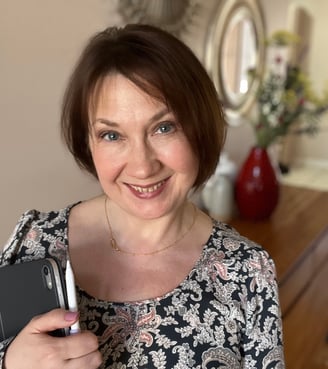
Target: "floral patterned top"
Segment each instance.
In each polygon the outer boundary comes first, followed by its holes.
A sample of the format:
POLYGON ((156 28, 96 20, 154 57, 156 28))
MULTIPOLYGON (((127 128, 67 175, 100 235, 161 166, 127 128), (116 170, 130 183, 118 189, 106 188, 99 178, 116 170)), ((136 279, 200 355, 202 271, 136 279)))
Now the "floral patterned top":
MULTIPOLYGON (((233 229, 225 224, 213 220, 213 229, 199 259, 183 282, 172 291, 161 297, 144 301, 115 303, 94 298, 77 286, 77 290, 81 327, 95 333, 98 337, 100 350, 103 356, 102 369, 153 369, 221 368, 238 369, 243 368, 280 369, 285 368, 282 343, 282 326, 274 264, 266 252, 260 246, 241 236, 233 229)), ((16 227, 1 256, 1 266, 48 257, 56 258, 65 270, 68 250, 67 227, 70 207, 61 210, 45 213, 32 210, 23 214, 16 227)), ((5 351, 11 340, 0 342, 0 369, 5 351)))

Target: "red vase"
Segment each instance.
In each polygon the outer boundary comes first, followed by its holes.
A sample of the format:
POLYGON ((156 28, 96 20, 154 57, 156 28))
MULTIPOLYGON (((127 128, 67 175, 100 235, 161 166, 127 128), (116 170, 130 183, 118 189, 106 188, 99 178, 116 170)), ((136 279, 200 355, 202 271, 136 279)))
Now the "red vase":
POLYGON ((237 207, 242 218, 250 220, 263 220, 269 218, 277 205, 279 197, 279 185, 274 168, 273 167, 266 149, 257 147, 253 147, 250 151, 246 161, 243 163, 236 179, 235 190, 235 195, 237 207))

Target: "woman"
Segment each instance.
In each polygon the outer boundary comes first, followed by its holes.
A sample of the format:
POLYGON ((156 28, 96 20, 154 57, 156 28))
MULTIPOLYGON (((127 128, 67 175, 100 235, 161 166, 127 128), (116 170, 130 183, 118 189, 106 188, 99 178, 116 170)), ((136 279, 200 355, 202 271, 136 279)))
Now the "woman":
POLYGON ((94 36, 84 50, 71 77, 64 98, 62 117, 62 132, 69 149, 80 166, 94 175, 100 182, 103 192, 101 196, 48 213, 29 211, 22 216, 2 255, 2 265, 46 257, 56 258, 64 268, 69 257, 76 277, 79 315, 61 310, 55 310, 34 319, 14 338, 0 344, 5 369, 26 368, 187 368, 225 367, 234 368, 283 368, 283 363, 280 310, 273 262, 262 248, 241 236, 227 225, 214 221, 189 201, 189 192, 200 188, 215 170, 226 133, 226 126, 215 88, 202 65, 187 46, 170 34, 155 27, 144 25, 129 25, 121 29, 110 28, 94 36), (69 326, 79 318, 82 333, 67 337, 50 337, 46 332, 69 326))

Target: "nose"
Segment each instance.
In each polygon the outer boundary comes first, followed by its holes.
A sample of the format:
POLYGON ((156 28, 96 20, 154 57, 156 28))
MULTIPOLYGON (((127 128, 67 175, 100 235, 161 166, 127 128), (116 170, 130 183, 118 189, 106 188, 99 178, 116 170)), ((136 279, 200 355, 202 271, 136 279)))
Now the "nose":
POLYGON ((161 164, 155 149, 147 140, 143 140, 139 142, 134 142, 131 146, 127 162, 126 169, 128 175, 136 178, 143 179, 148 178, 154 175, 161 168, 161 164))

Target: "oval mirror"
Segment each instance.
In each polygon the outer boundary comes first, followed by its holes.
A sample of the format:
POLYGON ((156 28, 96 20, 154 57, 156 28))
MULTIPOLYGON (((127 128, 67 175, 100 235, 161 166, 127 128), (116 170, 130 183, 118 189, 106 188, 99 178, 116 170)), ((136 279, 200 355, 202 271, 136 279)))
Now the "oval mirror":
POLYGON ((208 71, 212 77, 224 106, 227 117, 228 123, 232 125, 238 125, 249 110, 254 101, 257 89, 264 70, 265 49, 264 42, 265 34, 263 17, 260 6, 256 0, 245 0, 241 1, 233 0, 221 2, 224 3, 219 6, 211 24, 208 34, 205 51, 205 64, 208 71))

